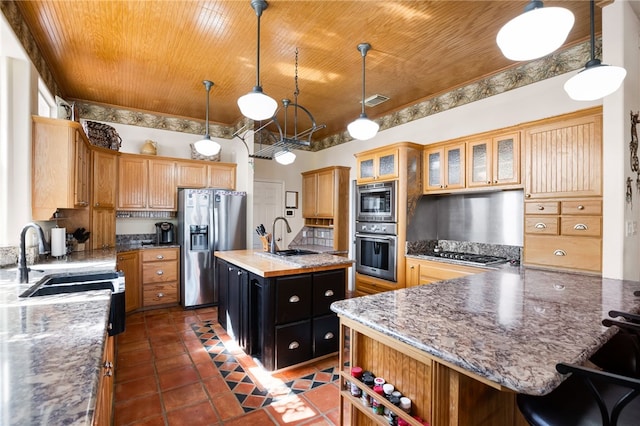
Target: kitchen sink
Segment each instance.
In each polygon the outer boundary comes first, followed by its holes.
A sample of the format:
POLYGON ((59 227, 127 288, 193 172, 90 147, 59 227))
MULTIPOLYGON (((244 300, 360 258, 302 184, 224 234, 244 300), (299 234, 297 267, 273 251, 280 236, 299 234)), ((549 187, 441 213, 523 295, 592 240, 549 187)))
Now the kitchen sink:
POLYGON ((21 294, 20 297, 34 297, 59 294, 80 292, 94 290, 108 289, 113 291, 114 287, 113 280, 118 278, 118 272, 103 272, 101 273, 63 273, 47 275, 21 294))
POLYGON ((282 256, 289 256, 302 255, 313 254, 317 254, 319 253, 313 251, 301 249, 289 249, 285 250, 282 250, 276 251, 275 255, 282 256))

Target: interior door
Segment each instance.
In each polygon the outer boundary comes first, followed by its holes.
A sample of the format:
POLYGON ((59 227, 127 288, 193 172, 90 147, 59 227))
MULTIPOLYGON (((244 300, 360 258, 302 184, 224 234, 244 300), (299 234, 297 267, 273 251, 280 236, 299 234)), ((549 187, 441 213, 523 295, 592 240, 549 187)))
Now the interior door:
MULTIPOLYGON (((283 182, 266 181, 254 180, 253 213, 253 225, 251 229, 253 245, 253 249, 262 249, 262 243, 254 229, 262 223, 268 233, 272 232, 272 224, 275 218, 284 215, 284 210, 283 197, 284 189, 283 182)), ((295 236, 291 234, 287 234, 284 226, 284 222, 280 220, 276 225, 276 235, 279 240, 276 241, 280 249, 285 249, 288 245, 289 239, 295 236)))

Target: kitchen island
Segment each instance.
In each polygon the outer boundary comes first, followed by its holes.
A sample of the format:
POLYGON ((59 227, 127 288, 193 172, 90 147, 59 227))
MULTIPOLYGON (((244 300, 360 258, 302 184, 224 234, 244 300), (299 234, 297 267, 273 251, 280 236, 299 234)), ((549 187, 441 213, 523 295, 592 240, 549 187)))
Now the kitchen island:
MULTIPOLYGON (((341 360, 343 381, 350 380, 349 367, 357 365, 385 379, 413 401, 412 413, 434 425, 525 425, 515 403, 516 393, 540 395, 550 392, 564 379, 556 372, 555 365, 560 362, 582 364, 614 334, 616 330, 603 327, 600 322, 613 309, 637 313, 640 309, 640 298, 632 294, 640 288, 639 282, 606 279, 595 276, 554 272, 528 268, 506 266, 498 270, 435 283, 336 302, 331 305, 341 320, 341 360)), ((350 405, 351 425, 387 424, 383 416, 376 415, 347 391, 342 391, 340 403, 350 405)), ((374 394, 359 382, 365 393, 374 394)))
POLYGON ((346 271, 354 262, 348 258, 324 253, 289 256, 280 256, 256 250, 216 251, 216 275, 219 285, 218 321, 245 352, 257 358, 268 371, 279 370, 334 354, 338 351, 338 318, 330 309, 331 303, 345 298, 346 286, 346 271))
POLYGON ((0 268, 0 358, 2 366, 0 373, 0 425, 92 425, 103 372, 103 356, 107 349, 107 328, 111 291, 103 290, 29 298, 19 298, 22 293, 46 274, 83 271, 88 272, 114 271, 115 265, 115 250, 99 250, 73 253, 67 260, 55 260, 30 266, 29 283, 23 284, 18 283, 16 268, 0 268))

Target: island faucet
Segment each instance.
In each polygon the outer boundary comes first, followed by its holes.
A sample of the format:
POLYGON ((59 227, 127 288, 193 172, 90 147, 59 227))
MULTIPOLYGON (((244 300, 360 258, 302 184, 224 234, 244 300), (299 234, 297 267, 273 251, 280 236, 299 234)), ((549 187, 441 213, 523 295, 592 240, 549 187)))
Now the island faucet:
POLYGON ((20 239, 20 252, 18 272, 19 272, 19 283, 28 283, 29 280, 28 275, 29 269, 26 263, 26 234, 29 228, 34 228, 37 232, 39 243, 38 241, 39 254, 45 254, 49 252, 49 246, 47 242, 43 231, 41 227, 35 223, 26 223, 21 232, 20 239))
POLYGON ((285 217, 279 216, 274 219, 272 226, 272 232, 270 244, 270 253, 274 254, 276 253, 275 234, 275 225, 278 220, 282 220, 285 222, 286 226, 287 233, 290 233, 291 231, 290 225, 285 217))

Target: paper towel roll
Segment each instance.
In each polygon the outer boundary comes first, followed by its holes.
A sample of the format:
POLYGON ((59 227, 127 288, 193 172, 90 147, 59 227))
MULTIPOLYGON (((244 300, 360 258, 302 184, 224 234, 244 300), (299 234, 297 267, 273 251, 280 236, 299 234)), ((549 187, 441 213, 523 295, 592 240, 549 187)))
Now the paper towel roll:
POLYGON ((52 228, 51 233, 51 256, 58 257, 66 255, 66 228, 52 228))

